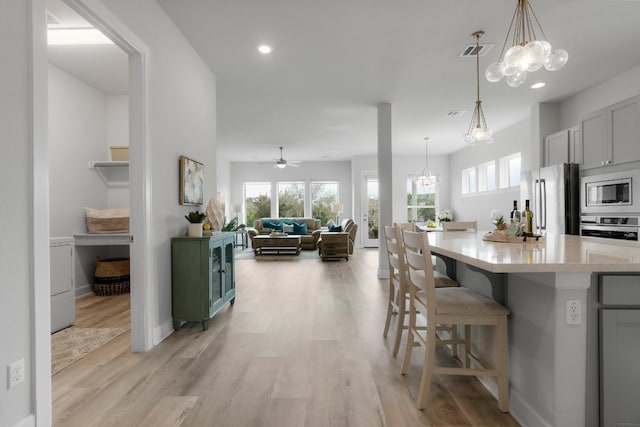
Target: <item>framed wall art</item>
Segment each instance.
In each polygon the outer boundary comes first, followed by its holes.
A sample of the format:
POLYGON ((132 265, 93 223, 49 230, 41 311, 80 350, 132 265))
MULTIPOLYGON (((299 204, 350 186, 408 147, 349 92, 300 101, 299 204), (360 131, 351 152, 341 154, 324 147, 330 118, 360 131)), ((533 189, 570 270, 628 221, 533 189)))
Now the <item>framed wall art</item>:
POLYGON ((182 205, 202 205, 204 202, 204 165, 196 161, 185 156, 180 156, 179 163, 180 184, 179 185, 179 203, 182 205))

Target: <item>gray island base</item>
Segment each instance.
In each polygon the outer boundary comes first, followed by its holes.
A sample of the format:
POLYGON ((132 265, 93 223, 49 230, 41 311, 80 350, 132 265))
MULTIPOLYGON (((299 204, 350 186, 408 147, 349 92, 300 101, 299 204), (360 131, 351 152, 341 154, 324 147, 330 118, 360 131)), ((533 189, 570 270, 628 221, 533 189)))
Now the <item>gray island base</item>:
MULTIPOLYGON (((637 404, 627 408, 615 407, 614 414, 599 402, 616 401, 615 389, 605 387, 611 378, 603 377, 604 388, 600 388, 599 375, 613 375, 600 367, 602 343, 599 336, 599 312, 607 303, 602 301, 602 290, 613 288, 612 283, 623 283, 627 292, 637 295, 640 290, 640 243, 566 235, 546 234, 544 241, 520 243, 487 242, 482 239, 484 232, 428 233, 432 253, 438 256, 438 269, 454 277, 463 286, 469 287, 492 297, 509 308, 509 363, 510 413, 524 425, 568 427, 575 426, 598 426, 602 417, 609 420, 617 416, 640 417, 637 404), (568 305, 579 308, 578 316, 567 316, 568 305)), ((474 330, 473 351, 489 362, 493 363, 490 331, 474 330)), ((640 390, 640 374, 630 369, 624 381, 640 390)), ((632 334, 640 336, 640 323, 636 314, 632 334)), ((482 379, 483 384, 495 395, 496 384, 482 379)))

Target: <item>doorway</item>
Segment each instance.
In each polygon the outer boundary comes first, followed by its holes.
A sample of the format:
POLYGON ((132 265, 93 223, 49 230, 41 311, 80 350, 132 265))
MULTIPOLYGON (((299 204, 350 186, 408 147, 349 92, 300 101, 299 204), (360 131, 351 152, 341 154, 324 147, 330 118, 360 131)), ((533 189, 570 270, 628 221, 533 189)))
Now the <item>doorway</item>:
MULTIPOLYGON (((70 6, 123 49, 129 55, 129 77, 131 96, 129 102, 130 179, 130 231, 131 235, 130 256, 133 263, 131 276, 136 285, 131 293, 131 351, 147 351, 153 347, 153 307, 156 300, 151 284, 155 263, 150 252, 151 243, 150 238, 151 180, 151 166, 149 160, 150 142, 147 134, 149 97, 148 92, 148 48, 101 3, 93 0, 64 0, 70 6)), ((43 183, 48 181, 47 104, 47 87, 46 6, 45 2, 30 1, 33 58, 31 75, 32 111, 32 152, 44 154, 32 159, 33 182, 43 183)), ((49 272, 47 263, 33 263, 33 285, 31 295, 34 307, 32 320, 35 326, 34 339, 35 389, 34 408, 38 422, 46 425, 51 418, 51 383, 50 379, 51 365, 50 355, 51 343, 49 312, 50 300, 49 272)), ((33 189, 34 206, 45 218, 34 216, 34 229, 39 230, 38 222, 49 221, 49 190, 47 185, 35 185, 33 189)), ((34 252, 48 258, 49 227, 45 227, 46 233, 34 233, 34 252)))
MULTIPOLYGON (((75 287, 68 292, 77 298, 58 302, 58 295, 52 298, 52 333, 70 326, 75 329, 83 328, 83 336, 89 337, 95 330, 79 326, 75 314, 80 311, 81 300, 95 293, 102 295, 100 305, 110 304, 117 285, 118 293, 126 289, 128 298, 129 283, 103 284, 101 289, 94 289, 94 273, 98 265, 96 259, 130 258, 127 236, 104 234, 88 234, 83 219, 85 208, 89 207, 102 214, 104 208, 129 209, 129 172, 128 149, 117 149, 110 153, 109 147, 129 147, 129 55, 65 3, 61 0, 46 0, 47 9, 48 97, 48 134, 50 213, 49 220, 51 236, 68 236, 72 243, 75 268, 73 275, 75 287), (127 153, 118 157, 119 152, 127 153)), ((52 363, 68 351, 58 346, 60 352, 52 352, 52 363)), ((128 225, 117 224, 120 232, 128 233, 128 225)), ((54 336, 52 340, 56 344, 60 336, 54 336)), ((126 329, 130 328, 128 315, 126 329)), ((100 266, 112 265, 101 262, 100 266)))
POLYGON ((366 248, 377 248, 379 245, 379 204, 378 179, 377 175, 368 174, 364 176, 362 190, 362 196, 363 216, 362 220, 363 238, 363 246, 366 248))

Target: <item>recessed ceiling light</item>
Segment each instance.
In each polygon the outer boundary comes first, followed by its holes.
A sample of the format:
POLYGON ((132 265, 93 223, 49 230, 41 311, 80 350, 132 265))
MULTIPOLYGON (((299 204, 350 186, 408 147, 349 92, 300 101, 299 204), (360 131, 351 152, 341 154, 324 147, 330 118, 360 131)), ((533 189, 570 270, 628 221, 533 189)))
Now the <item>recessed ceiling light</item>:
POLYGON ((97 29, 93 28, 77 28, 71 29, 48 29, 48 45, 86 45, 109 44, 113 44, 113 42, 97 29))
POLYGON ((272 47, 268 45, 261 45, 258 47, 258 51, 263 54, 268 54, 272 52, 272 47))
POLYGON ((538 82, 531 85, 532 90, 533 89, 536 89, 544 87, 547 84, 543 82, 538 82))

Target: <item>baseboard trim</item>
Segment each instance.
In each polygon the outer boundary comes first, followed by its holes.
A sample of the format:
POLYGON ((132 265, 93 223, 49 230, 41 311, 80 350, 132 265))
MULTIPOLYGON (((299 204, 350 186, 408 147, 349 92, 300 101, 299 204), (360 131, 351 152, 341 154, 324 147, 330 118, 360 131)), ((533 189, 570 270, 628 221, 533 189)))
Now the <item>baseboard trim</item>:
POLYGON ((156 346, 169 336, 174 332, 173 328, 173 324, 172 320, 168 320, 154 328, 153 345, 156 346))
POLYGON ((522 427, 554 427, 546 421, 545 421, 543 417, 537 412, 527 403, 525 402, 517 392, 510 390, 510 413, 522 427))
POLYGON ((36 423, 35 422, 35 417, 34 415, 30 415, 16 424, 12 427, 35 427, 36 423))
POLYGON ((91 294, 93 294, 93 290, 91 285, 87 283, 87 285, 76 287, 75 292, 76 298, 86 295, 91 294))

